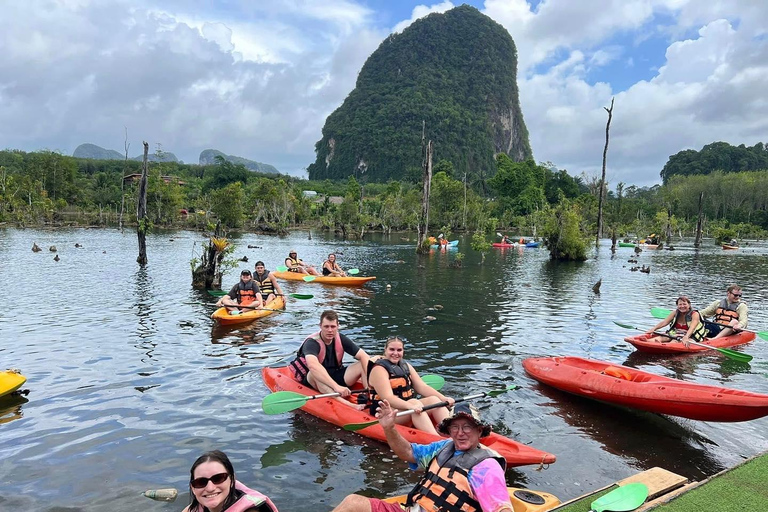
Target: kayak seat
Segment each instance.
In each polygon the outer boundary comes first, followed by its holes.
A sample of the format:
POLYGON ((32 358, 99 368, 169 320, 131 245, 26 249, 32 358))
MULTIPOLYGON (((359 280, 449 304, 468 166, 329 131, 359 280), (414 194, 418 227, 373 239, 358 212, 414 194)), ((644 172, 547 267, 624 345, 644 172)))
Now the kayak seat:
POLYGON ((612 366, 608 366, 600 373, 611 376, 625 380, 632 381, 633 377, 631 373, 627 370, 623 368, 612 366))

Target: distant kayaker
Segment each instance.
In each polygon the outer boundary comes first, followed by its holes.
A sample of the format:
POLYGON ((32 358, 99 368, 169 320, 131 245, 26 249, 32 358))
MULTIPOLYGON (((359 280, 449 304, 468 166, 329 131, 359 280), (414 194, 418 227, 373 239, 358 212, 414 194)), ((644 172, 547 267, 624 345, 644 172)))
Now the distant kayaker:
POLYGON ((233 466, 226 454, 217 450, 204 453, 193 464, 190 470, 190 503, 182 512, 278 512, 277 508, 268 497, 247 487, 236 480, 233 466))
POLYGON ((501 241, 502 244, 509 245, 513 245, 513 243, 511 239, 507 235, 503 235, 501 241))
POLYGON ((448 245, 448 241, 447 240, 442 233, 440 233, 437 238, 438 244, 442 249, 448 245))
POLYGON ((704 317, 715 317, 710 321, 705 321, 710 337, 718 338, 730 335, 748 326, 748 307, 746 303, 741 301, 742 294, 742 290, 740 286, 733 284, 727 287, 726 298, 715 301, 699 312, 704 317))
POLYGON ((240 314, 239 306, 255 306, 255 308, 247 308, 250 310, 263 307, 263 303, 259 286, 252 280, 252 276, 250 270, 242 270, 240 280, 227 294, 223 296, 217 301, 216 305, 226 307, 229 314, 240 314))
POLYGON ((285 265, 289 271, 319 276, 320 274, 314 267, 314 266, 304 263, 303 260, 299 259, 297 255, 297 251, 295 249, 291 249, 288 256, 285 260, 285 265))
POLYGON ((326 310, 321 314, 320 323, 320 330, 306 338, 300 348, 294 361, 290 364, 296 380, 323 393, 339 393, 340 397, 335 398, 343 403, 361 410, 365 407, 340 398, 350 396, 350 386, 361 379, 364 388, 368 387, 367 376, 363 370, 369 366, 369 355, 361 349, 349 338, 339 332, 338 314, 332 310, 326 310), (345 352, 353 357, 358 361, 346 367, 342 362, 345 352))
MULTIPOLYGON (((658 329, 669 326, 668 335, 680 339, 687 349, 691 340, 698 342, 702 342, 707 334, 707 331, 699 313, 694 310, 688 297, 681 295, 676 302, 676 309, 670 312, 668 316, 646 332, 651 335, 658 329)), ((672 338, 665 336, 657 336, 647 341, 654 341, 665 343, 672 341, 672 338)))
POLYGON ((368 383, 373 393, 369 407, 371 415, 375 415, 381 400, 386 399, 391 406, 399 410, 413 409, 416 413, 396 418, 398 424, 411 425, 420 430, 437 435, 434 425, 448 417, 449 412, 447 407, 432 409, 425 413, 420 412, 424 406, 445 401, 452 405, 454 400, 446 397, 425 383, 411 364, 404 360, 404 343, 402 339, 395 336, 387 339, 383 356, 374 356, 369 367, 368 383), (417 392, 422 398, 416 399, 417 392))
POLYGON ((330 276, 343 277, 348 276, 339 265, 336 261, 336 255, 332 253, 328 255, 328 259, 323 263, 322 268, 322 272, 323 276, 330 276))
POLYGON ((272 301, 276 298, 275 293, 282 295, 284 294, 276 278, 266 269, 263 261, 257 261, 255 265, 255 271, 253 275, 254 281, 259 285, 262 301, 265 303, 272 301))
MULTIPOLYGON (((409 463, 411 469, 421 468, 426 470, 421 480, 408 495, 405 511, 444 512, 513 512, 504 476, 506 463, 503 457, 482 445, 479 440, 491 433, 491 426, 482 422, 478 412, 474 407, 464 402, 455 405, 450 416, 438 424, 438 431, 452 438, 425 445, 411 444, 402 437, 395 427, 397 410, 392 408, 387 400, 382 400, 378 415, 389 445, 399 458, 409 463)), ((346 497, 333 512, 403 512, 401 505, 353 494, 346 497)))

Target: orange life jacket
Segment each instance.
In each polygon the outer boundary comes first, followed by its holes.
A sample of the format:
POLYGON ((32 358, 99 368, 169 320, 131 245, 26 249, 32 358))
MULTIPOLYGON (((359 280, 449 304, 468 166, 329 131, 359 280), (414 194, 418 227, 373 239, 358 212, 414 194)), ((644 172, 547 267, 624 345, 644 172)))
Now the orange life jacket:
POLYGON ((740 303, 728 303, 726 299, 722 299, 715 312, 714 322, 719 324, 728 326, 733 319, 738 321, 739 315, 737 311, 736 311, 740 303))
POLYGON ((481 512, 481 507, 474 494, 469 483, 469 473, 472 468, 484 460, 490 458, 497 459, 503 472, 506 467, 506 461, 501 455, 481 445, 456 456, 454 442, 449 440, 430 462, 421 480, 412 491, 408 494, 406 506, 417 504, 426 512, 481 512))
MULTIPOLYGON (((303 381, 306 376, 309 372, 309 368, 306 362, 306 357, 303 351, 303 343, 298 351, 295 359, 290 365, 294 373, 294 378, 299 382, 303 381)), ((337 331, 332 344, 336 356, 337 368, 327 368, 329 369, 341 368, 344 354, 344 351, 339 332, 337 331)), ((312 339, 318 342, 320 349, 319 353, 317 357, 320 363, 324 365, 326 353, 326 344, 321 337, 319 330, 307 338, 312 339)))
MULTIPOLYGON (((394 395, 406 401, 414 397, 415 394, 410 377, 410 369, 406 360, 401 360, 398 364, 394 364, 386 359, 379 359, 371 368, 378 365, 386 369, 389 375, 389 382, 394 395)), ((381 397, 372 389, 370 410, 372 415, 376 414, 381 397)), ((370 370, 368 374, 370 377, 370 370)))
POLYGON ((256 294, 260 291, 257 283, 251 280, 246 288, 241 280, 238 284, 237 300, 239 305, 248 305, 252 303, 256 300, 256 294))

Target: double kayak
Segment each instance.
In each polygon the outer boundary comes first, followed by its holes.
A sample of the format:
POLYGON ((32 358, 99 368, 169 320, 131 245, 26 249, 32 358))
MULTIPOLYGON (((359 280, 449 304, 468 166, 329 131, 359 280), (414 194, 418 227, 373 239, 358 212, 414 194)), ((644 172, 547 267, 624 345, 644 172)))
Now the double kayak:
POLYGON ((432 244, 431 247, 437 249, 442 248, 446 248, 457 247, 459 243, 458 239, 450 241, 446 244, 441 244, 443 245, 437 244, 432 244))
MULTIPOLYGON (((367 282, 377 278, 374 276, 366 277, 348 276, 344 277, 338 276, 311 276, 315 278, 308 282, 345 286, 361 286, 367 282)), ((310 274, 286 271, 275 271, 271 274, 278 278, 291 281, 302 281, 310 274)))
MULTIPOLYGON (((697 353, 709 351, 707 348, 692 344, 687 347, 680 341, 668 339, 668 342, 649 341, 657 335, 643 333, 635 336, 625 337, 623 340, 633 345, 639 351, 650 353, 664 354, 685 353, 697 353)), ((742 331, 735 334, 718 338, 706 338, 703 343, 714 348, 728 348, 748 343, 754 340, 756 336, 755 332, 742 331)))
POLYGON ((530 358, 523 361, 523 367, 528 374, 539 382, 569 393, 616 405, 657 413, 704 421, 732 422, 747 421, 768 415, 768 395, 714 386, 686 382, 607 362, 574 357, 548 357, 544 358, 530 358))
POLYGON ((226 308, 222 307, 216 310, 212 315, 213 319, 222 325, 232 325, 245 324, 270 315, 277 312, 272 310, 281 310, 285 308, 285 301, 283 296, 277 296, 271 301, 266 303, 264 307, 269 309, 242 309, 240 314, 234 315, 229 314, 226 308))
MULTIPOLYGON (((560 500, 552 494, 539 491, 531 491, 527 489, 509 487, 507 488, 514 512, 543 512, 551 510, 555 507, 560 504, 560 500)), ((382 500, 389 503, 393 503, 406 504, 407 495, 402 495, 382 500)))
MULTIPOLYGON (((482 443, 502 455, 506 459, 508 466, 519 466, 531 464, 549 464, 555 462, 556 457, 549 453, 539 450, 492 432, 489 437, 483 438, 482 443)), ((341 427, 348 424, 372 421, 377 419, 363 411, 359 411, 332 398, 307 400, 301 409, 325 421, 341 427)), ((274 368, 267 367, 262 370, 262 376, 267 387, 272 391, 289 391, 310 396, 318 392, 302 385, 293 378, 288 367, 274 368)), ((409 427, 398 425, 397 429, 402 436, 411 443, 428 444, 445 438, 438 435, 428 433, 409 427)), ((386 442, 386 437, 383 429, 378 423, 358 431, 361 435, 384 442, 386 442)))
POLYGON ((3 371, 0 371, 0 398, 17 390, 26 382, 26 378, 17 371, 13 370, 7 370, 3 371))

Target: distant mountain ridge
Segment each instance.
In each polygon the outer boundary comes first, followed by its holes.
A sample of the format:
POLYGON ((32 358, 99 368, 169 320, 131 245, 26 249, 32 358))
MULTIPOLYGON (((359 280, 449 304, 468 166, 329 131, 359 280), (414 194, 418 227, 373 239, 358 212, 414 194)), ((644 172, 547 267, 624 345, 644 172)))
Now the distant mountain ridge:
MULTIPOLYGON (((281 174, 273 165, 263 163, 232 155, 227 155, 220 151, 213 149, 206 149, 200 153, 199 160, 199 165, 216 165, 215 156, 221 156, 226 160, 235 164, 240 164, 252 171, 270 174, 281 174)), ((124 160, 126 156, 117 151, 103 148, 94 144, 85 143, 78 146, 74 151, 72 156, 76 158, 92 159, 97 160, 124 160)), ((148 155, 148 160, 154 162, 181 162, 172 152, 163 152, 159 159, 153 152, 148 155)), ((132 160, 141 161, 144 155, 140 155, 130 158, 132 160)))
POLYGON ((199 165, 211 165, 216 163, 215 157, 220 156, 234 164, 240 164, 252 171, 270 174, 281 174, 274 166, 267 164, 232 155, 227 155, 220 151, 213 149, 207 149, 202 151, 199 158, 199 165))
MULTIPOLYGON (((72 156, 76 158, 80 158, 100 160, 125 160, 125 155, 114 150, 108 149, 89 143, 85 143, 78 146, 74 151, 72 156)), ((159 158, 156 154, 152 153, 148 154, 148 160, 154 162, 179 162, 178 158, 173 153, 167 152, 163 152, 159 158)), ((130 158, 130 160, 143 161, 143 154, 130 158)))

